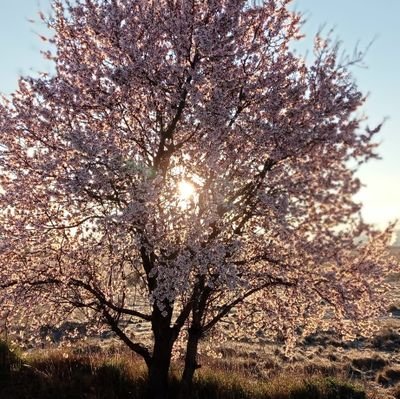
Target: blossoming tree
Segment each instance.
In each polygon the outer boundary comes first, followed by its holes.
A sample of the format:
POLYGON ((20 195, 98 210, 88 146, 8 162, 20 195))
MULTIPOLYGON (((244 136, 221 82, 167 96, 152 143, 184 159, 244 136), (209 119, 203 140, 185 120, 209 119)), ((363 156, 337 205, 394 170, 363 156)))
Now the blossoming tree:
POLYGON ((288 9, 289 0, 267 0, 255 6, 243 0, 78 0, 53 2, 54 15, 48 22, 54 33, 55 54, 46 54, 55 64, 54 75, 20 79, 18 90, 10 98, 4 98, 0 107, 1 222, 0 227, 0 314, 11 328, 39 333, 41 325, 60 322, 74 316, 100 330, 104 326, 112 330, 131 350, 142 356, 149 369, 149 397, 166 398, 168 372, 176 340, 186 343, 183 387, 188 389, 195 371, 199 340, 234 313, 231 333, 240 334, 246 324, 246 335, 259 330, 282 332, 290 342, 296 334, 314 331, 318 325, 350 332, 363 332, 369 325, 365 322, 381 313, 388 263, 384 251, 389 232, 379 234, 363 223, 353 196, 361 187, 352 167, 375 156, 374 136, 380 129, 361 129, 362 118, 355 114, 365 99, 354 83, 348 70, 352 61, 338 60, 338 47, 317 36, 312 60, 308 62, 292 51, 292 43, 300 38, 301 17, 288 9), (152 345, 148 346, 130 325, 139 321, 151 325, 152 345), (368 244, 358 238, 370 237, 368 244))

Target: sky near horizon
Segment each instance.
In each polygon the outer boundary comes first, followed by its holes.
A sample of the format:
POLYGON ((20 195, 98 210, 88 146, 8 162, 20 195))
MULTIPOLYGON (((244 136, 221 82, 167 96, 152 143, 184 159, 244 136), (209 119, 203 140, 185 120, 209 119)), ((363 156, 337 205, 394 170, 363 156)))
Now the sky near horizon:
MULTIPOLYGON (((364 204, 363 214, 366 221, 383 227, 390 221, 400 218, 400 32, 400 26, 398 19, 400 12, 400 0, 330 0, 294 0, 292 7, 303 13, 306 20, 303 30, 307 37, 299 47, 299 52, 311 51, 312 37, 324 24, 323 32, 327 32, 330 28, 334 28, 333 37, 343 41, 342 48, 351 54, 355 47, 365 48, 373 41, 364 59, 365 67, 354 67, 352 71, 360 89, 365 93, 370 93, 367 103, 363 111, 369 118, 368 124, 372 127, 387 118, 379 137, 381 144, 379 150, 382 160, 369 162, 360 169, 359 176, 365 185, 357 197, 364 204)), ((2 55, 0 63, 0 93, 9 94, 16 89, 19 75, 33 75, 39 72, 52 72, 51 64, 41 56, 40 51, 44 46, 38 35, 44 31, 38 17, 38 11, 49 12, 51 0, 0 0, 0 51, 2 55), (29 22, 30 19, 36 20, 36 23, 29 22)))

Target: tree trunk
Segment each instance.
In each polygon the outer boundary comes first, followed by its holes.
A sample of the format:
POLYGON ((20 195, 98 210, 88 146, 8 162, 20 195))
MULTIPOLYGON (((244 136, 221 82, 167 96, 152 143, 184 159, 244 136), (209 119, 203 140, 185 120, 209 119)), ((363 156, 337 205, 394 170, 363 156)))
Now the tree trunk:
POLYGON ((148 399, 168 399, 168 379, 173 345, 176 338, 170 326, 170 322, 172 313, 172 308, 168 308, 168 312, 166 316, 163 316, 156 304, 153 309, 153 313, 152 328, 154 336, 154 344, 152 358, 149 366, 148 377, 148 391, 147 395, 148 399))
POLYGON ((203 334, 202 321, 208 299, 211 291, 210 287, 205 287, 205 280, 204 276, 200 276, 194 294, 194 300, 192 312, 192 320, 190 328, 188 330, 188 339, 186 349, 184 370, 182 376, 179 394, 180 399, 186 399, 190 394, 192 390, 194 373, 200 366, 197 361, 198 344, 203 334))
POLYGON ((168 399, 168 378, 171 359, 171 355, 172 349, 168 343, 161 339, 155 341, 153 356, 149 369, 148 374, 148 399, 168 399))
POLYGON ((194 373, 200 366, 197 362, 197 358, 198 346, 201 335, 201 330, 191 327, 188 332, 188 338, 186 350, 185 361, 184 368, 181 381, 180 392, 180 399, 186 399, 190 394, 192 389, 194 373))

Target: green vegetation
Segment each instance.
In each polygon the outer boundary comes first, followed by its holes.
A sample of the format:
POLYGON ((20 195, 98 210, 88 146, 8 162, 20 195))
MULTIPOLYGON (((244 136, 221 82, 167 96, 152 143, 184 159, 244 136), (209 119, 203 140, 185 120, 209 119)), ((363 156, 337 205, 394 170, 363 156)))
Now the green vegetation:
MULTIPOLYGON (((0 389, 0 397, 6 399, 78 399, 87 398, 106 399, 129 398, 138 399, 145 397, 146 381, 146 370, 142 362, 130 354, 117 352, 81 353, 54 351, 39 351, 20 357, 8 350, 7 344, 1 343, 1 351, 7 354, 8 361, 7 372, 2 374, 0 389)), ((253 378, 207 364, 198 372, 190 399, 335 399, 362 399, 366 398, 362 388, 340 378, 302 375, 297 373, 282 373, 267 380, 253 378)), ((170 375, 171 393, 172 399, 177 395, 179 367, 177 365, 170 375)))

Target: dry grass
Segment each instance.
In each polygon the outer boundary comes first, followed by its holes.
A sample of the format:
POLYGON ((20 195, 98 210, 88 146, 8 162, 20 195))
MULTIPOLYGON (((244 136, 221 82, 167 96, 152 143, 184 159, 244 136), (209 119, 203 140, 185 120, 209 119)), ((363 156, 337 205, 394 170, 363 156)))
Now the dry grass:
MULTIPOLYGON (((18 368, 11 369, 8 375, 3 377, 0 386, 0 397, 6 399, 48 399, 52 398, 69 399, 92 399, 143 398, 145 394, 146 380, 146 371, 142 361, 126 352, 110 351, 87 353, 62 352, 58 350, 34 351, 21 359, 18 368)), ((325 376, 320 372, 313 375, 299 370, 286 371, 269 378, 256 377, 248 369, 248 365, 236 365, 234 370, 229 362, 225 363, 228 367, 208 361, 199 371, 195 379, 192 395, 189 399, 336 399, 366 399, 363 387, 338 376, 325 376)), ((179 364, 176 364, 171 375, 171 399, 176 395, 179 379, 179 364)), ((274 363, 269 367, 276 367, 274 363)))

